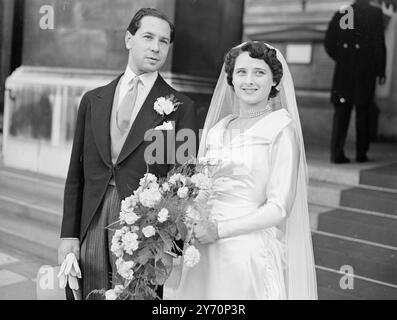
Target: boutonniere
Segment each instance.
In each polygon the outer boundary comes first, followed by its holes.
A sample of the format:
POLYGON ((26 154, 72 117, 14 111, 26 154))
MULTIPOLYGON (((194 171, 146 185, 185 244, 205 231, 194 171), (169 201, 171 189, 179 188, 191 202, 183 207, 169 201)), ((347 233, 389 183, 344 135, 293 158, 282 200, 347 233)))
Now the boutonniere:
POLYGON ((182 103, 177 100, 174 95, 168 95, 170 96, 156 98, 157 99, 154 104, 154 110, 159 114, 163 116, 168 115, 173 112, 177 110, 178 106, 182 103))

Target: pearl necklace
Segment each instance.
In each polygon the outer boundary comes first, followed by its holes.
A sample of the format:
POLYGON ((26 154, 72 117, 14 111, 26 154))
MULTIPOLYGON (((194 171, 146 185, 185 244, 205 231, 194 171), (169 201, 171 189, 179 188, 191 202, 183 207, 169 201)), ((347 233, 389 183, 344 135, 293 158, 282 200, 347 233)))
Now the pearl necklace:
POLYGON ((270 113, 273 111, 273 110, 270 104, 267 104, 265 108, 257 110, 259 109, 257 108, 251 108, 247 109, 241 108, 240 111, 239 118, 241 118, 245 119, 258 117, 265 114, 270 113))

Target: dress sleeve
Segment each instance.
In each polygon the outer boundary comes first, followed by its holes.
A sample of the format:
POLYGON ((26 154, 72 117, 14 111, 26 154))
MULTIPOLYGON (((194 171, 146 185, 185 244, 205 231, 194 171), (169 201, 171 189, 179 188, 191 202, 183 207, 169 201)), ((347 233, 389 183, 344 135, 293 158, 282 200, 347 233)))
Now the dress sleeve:
POLYGON ((292 125, 288 125, 278 134, 273 143, 270 153, 270 174, 266 192, 267 200, 265 204, 253 212, 241 217, 226 220, 218 221, 218 232, 219 238, 224 238, 236 236, 266 229, 280 224, 288 215, 292 207, 295 198, 300 154, 296 135, 292 125))
POLYGON ((298 170, 300 155, 298 140, 291 124, 281 131, 273 145, 271 152, 270 176, 267 188, 267 203, 272 203, 276 205, 281 209, 283 217, 287 217, 291 210, 296 194, 296 188, 298 176, 298 170))

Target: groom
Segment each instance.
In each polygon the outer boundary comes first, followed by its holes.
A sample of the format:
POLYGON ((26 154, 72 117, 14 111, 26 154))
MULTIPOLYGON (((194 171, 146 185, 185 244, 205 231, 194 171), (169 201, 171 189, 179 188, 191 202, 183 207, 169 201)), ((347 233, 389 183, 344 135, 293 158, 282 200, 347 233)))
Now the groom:
MULTIPOLYGON (((196 110, 191 100, 168 85, 158 72, 164 63, 175 35, 174 24, 162 13, 149 7, 139 10, 132 19, 125 35, 125 46, 129 50, 128 63, 125 72, 107 85, 88 92, 83 96, 79 107, 69 168, 65 185, 63 218, 61 233, 62 240, 58 252, 58 259, 60 264, 68 253, 73 252, 80 261, 83 277, 82 281, 83 299, 94 289, 110 289, 117 273, 114 256, 110 251, 112 232, 105 228, 118 219, 121 200, 130 195, 138 188, 140 179, 148 170, 157 176, 166 176, 173 164, 166 161, 149 162, 145 150, 151 144, 145 137, 146 132, 167 122, 174 124, 172 130, 190 129, 198 137, 196 110), (179 105, 177 109, 169 114, 162 115, 153 108, 156 98, 174 96, 179 105)), ((161 153, 170 154, 170 146, 167 140, 161 153)), ((172 152, 182 145, 183 141, 174 141, 172 152)), ((195 147, 190 149, 190 155, 195 156, 195 147)), ((162 298, 162 286, 157 292, 162 298)))

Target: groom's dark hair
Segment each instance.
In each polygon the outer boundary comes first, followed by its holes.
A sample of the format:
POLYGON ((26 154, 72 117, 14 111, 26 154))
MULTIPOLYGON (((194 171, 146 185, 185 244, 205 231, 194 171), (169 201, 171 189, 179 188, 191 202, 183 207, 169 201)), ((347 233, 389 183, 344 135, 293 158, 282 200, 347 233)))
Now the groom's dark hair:
POLYGON ((136 31, 140 28, 141 21, 143 17, 148 16, 159 18, 165 21, 169 24, 171 31, 170 36, 170 40, 171 44, 174 40, 175 36, 175 27, 174 25, 171 21, 165 14, 158 10, 153 8, 140 8, 142 9, 138 10, 132 19, 127 29, 132 35, 135 35, 136 31))

